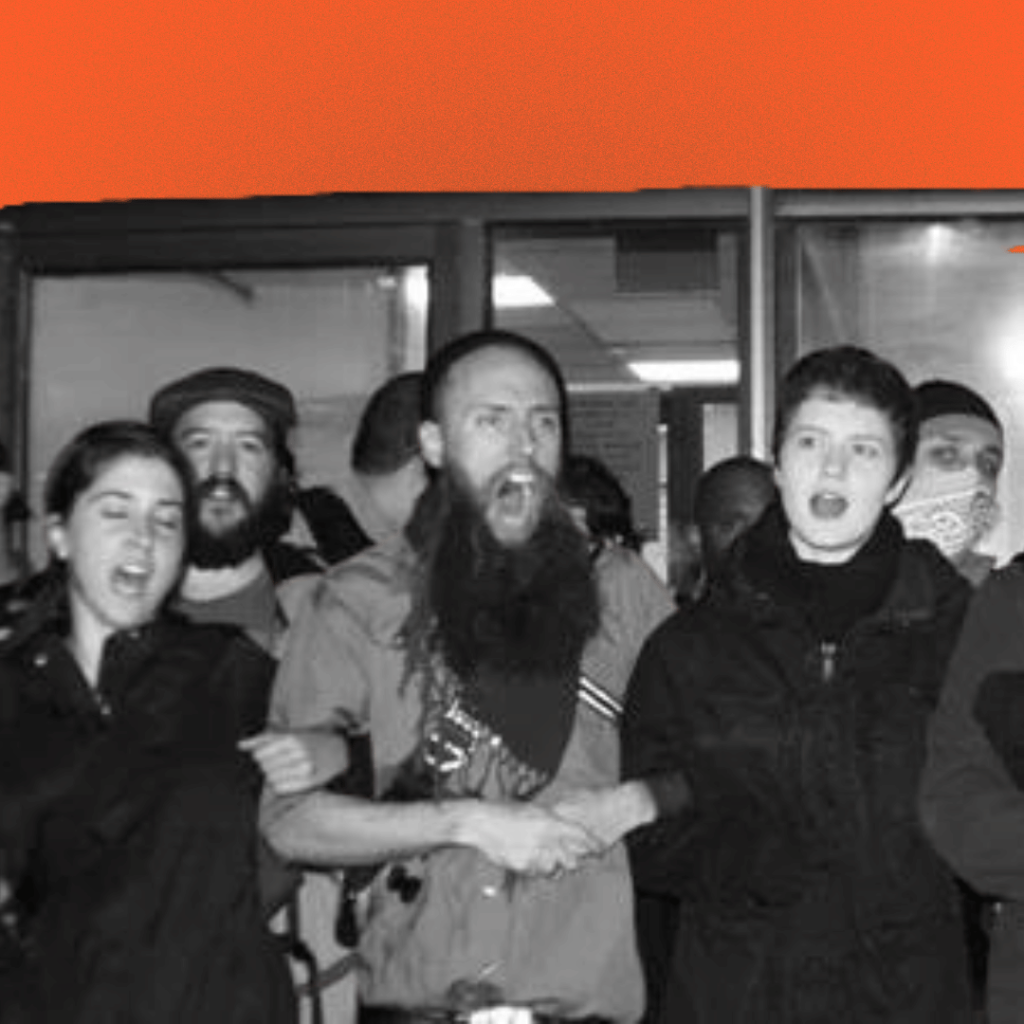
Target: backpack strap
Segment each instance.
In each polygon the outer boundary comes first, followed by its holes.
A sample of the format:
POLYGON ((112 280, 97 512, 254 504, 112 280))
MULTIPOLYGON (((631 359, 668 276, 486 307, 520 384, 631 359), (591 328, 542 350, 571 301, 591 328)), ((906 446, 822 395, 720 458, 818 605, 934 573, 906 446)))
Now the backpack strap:
POLYGON ((586 675, 581 674, 578 687, 578 699, 615 726, 619 724, 623 710, 623 706, 620 700, 613 695, 605 688, 586 675))

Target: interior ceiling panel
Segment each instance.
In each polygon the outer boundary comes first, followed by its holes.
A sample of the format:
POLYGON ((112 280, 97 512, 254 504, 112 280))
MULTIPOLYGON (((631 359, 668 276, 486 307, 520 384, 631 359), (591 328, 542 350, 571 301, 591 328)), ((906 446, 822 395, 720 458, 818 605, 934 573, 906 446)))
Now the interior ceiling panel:
POLYGON ((556 305, 498 311, 501 324, 534 336, 551 348, 562 363, 570 380, 637 382, 626 364, 635 359, 710 358, 736 355, 737 328, 726 289, 730 274, 722 274, 720 264, 728 262, 715 246, 642 253, 648 268, 633 266, 627 286, 623 286, 621 261, 613 234, 600 236, 551 238, 503 239, 496 246, 496 272, 529 276, 549 294, 556 305), (662 263, 675 261, 681 286, 676 290, 665 290, 665 282, 674 278, 649 263, 660 256, 662 263), (714 261, 715 268, 695 270, 695 260, 714 261), (658 286, 656 290, 642 291, 644 279, 658 286), (719 282, 719 288, 707 288, 708 281, 719 282))

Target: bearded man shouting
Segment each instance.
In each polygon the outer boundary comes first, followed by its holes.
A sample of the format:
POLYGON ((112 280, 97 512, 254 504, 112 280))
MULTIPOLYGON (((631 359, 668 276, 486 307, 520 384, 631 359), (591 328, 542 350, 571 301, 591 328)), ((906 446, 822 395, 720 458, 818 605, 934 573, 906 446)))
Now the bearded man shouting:
MULTIPOLYGON (((353 766, 347 787, 292 797, 266 796, 263 821, 268 838, 286 857, 325 868, 343 868, 361 891, 354 902, 364 971, 360 990, 362 1022, 543 1020, 636 1021, 644 1008, 641 973, 634 942, 631 886, 621 836, 654 814, 646 788, 617 783, 616 693, 621 698, 631 658, 618 679, 585 679, 591 651, 614 642, 622 612, 601 602, 585 540, 557 494, 566 437, 566 391, 560 369, 546 350, 520 335, 489 330, 461 337, 437 353, 425 371, 420 448, 434 475, 402 540, 372 549, 329 570, 291 630, 277 679, 273 715, 290 728, 336 722, 352 735, 353 766)), ((653 623, 633 623, 622 641, 637 647, 653 623)))

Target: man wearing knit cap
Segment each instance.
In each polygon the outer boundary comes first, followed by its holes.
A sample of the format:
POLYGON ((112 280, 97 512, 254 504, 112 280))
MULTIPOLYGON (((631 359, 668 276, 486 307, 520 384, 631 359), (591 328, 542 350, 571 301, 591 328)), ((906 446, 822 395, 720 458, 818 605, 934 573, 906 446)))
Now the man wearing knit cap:
POLYGON ((995 562, 993 558, 975 550, 995 525, 998 517, 997 484, 1004 457, 1004 437, 1002 425, 991 405, 975 391, 952 381, 934 379, 921 383, 915 389, 919 407, 920 434, 910 483, 895 510, 908 536, 931 540, 971 583, 978 586, 995 562))

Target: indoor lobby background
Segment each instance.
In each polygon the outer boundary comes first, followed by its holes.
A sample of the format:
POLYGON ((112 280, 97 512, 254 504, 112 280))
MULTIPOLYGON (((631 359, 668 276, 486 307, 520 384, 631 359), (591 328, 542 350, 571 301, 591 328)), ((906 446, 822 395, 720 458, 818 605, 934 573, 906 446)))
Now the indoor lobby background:
MULTIPOLYGON (((421 366, 428 352, 459 332, 491 324, 523 332, 549 346, 567 371, 577 447, 605 458, 628 485, 656 567, 667 571, 670 537, 688 520, 694 482, 704 466, 737 451, 768 454, 774 383, 794 358, 818 347, 840 343, 864 344, 896 362, 914 383, 934 375, 955 379, 984 393, 1004 419, 1009 454, 1001 485, 1003 520, 989 543, 1002 561, 1024 545, 1024 251, 1024 192, 791 192, 738 188, 606 194, 380 194, 12 207, 0 212, 0 436, 10 441, 32 507, 38 510, 41 481, 57 446, 84 423, 104 416, 144 416, 149 395, 168 379, 202 366, 238 363, 276 377, 296 392, 301 410, 298 450, 303 480, 347 490, 348 441, 366 396, 391 373, 421 366)), ((22 539, 38 554, 38 521, 22 539)))

